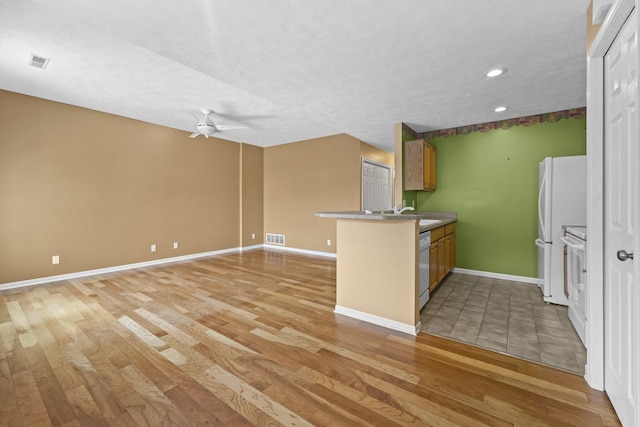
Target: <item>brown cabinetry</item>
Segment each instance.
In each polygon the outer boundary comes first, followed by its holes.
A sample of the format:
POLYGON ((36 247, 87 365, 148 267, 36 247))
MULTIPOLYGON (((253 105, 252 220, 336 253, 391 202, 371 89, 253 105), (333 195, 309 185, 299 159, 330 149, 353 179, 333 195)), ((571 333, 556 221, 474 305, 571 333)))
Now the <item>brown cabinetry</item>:
POLYGON ((404 142, 404 190, 421 190, 434 191, 436 188, 436 148, 424 139, 409 141, 404 142))
POLYGON ((455 233, 456 223, 453 223, 431 230, 430 264, 429 277, 429 290, 432 291, 446 276, 454 268, 456 259, 455 252, 456 248, 455 239, 455 233))
POLYGON ((430 249, 429 276, 429 291, 431 291, 437 286, 438 282, 438 244, 434 242, 435 243, 431 243, 430 249))

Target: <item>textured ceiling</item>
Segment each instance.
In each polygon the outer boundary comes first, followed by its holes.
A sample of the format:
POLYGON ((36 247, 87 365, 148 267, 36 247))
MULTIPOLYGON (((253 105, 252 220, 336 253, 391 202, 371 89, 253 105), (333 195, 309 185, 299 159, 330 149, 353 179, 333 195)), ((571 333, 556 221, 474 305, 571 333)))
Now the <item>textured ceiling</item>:
POLYGON ((413 0, 194 0, 172 1, 0 0, 0 88, 188 131, 184 138, 194 131, 200 109, 209 108, 222 114, 214 118, 217 124, 244 125, 248 128, 216 134, 222 138, 265 147, 345 132, 374 146, 393 151, 393 123, 405 122, 418 132, 447 128, 586 106, 585 29, 587 0, 459 0, 437 1, 413 0), (51 58, 48 69, 41 70, 27 65, 31 53, 51 58), (509 72, 495 80, 483 76, 493 67, 506 67, 509 72), (492 109, 502 103, 510 108, 499 115, 492 109))

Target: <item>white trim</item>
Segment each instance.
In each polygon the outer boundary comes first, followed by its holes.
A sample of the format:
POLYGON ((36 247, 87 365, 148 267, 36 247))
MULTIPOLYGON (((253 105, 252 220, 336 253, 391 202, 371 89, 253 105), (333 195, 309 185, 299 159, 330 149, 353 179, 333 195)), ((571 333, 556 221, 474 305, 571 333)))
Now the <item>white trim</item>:
POLYGON ((73 279, 88 276, 104 274, 126 270, 146 267, 151 266, 178 262, 228 253, 240 251, 244 249, 236 247, 227 249, 167 258, 159 259, 137 263, 127 264, 97 269, 44 277, 0 284, 0 291, 25 287, 54 282, 73 279))
POLYGON ((587 252, 587 297, 585 334, 587 343, 587 358, 585 368, 585 379, 589 386, 600 391, 604 390, 604 239, 604 169, 603 164, 604 154, 604 57, 638 0, 619 0, 612 5, 587 54, 587 160, 588 164, 587 193, 587 227, 588 231, 587 252))
MULTIPOLYGON (((587 58, 603 58, 613 42, 618 33, 626 21, 631 12, 635 6, 635 0, 617 0, 610 9, 595 38, 587 54, 587 58)), ((588 91, 592 88, 587 88, 588 91)))
POLYGON ((601 24, 604 19, 607 15, 611 7, 614 0, 593 0, 592 7, 592 24, 594 25, 601 24))
POLYGON ((518 282, 528 283, 538 285, 540 285, 540 279, 538 278, 522 276, 511 275, 499 273, 490 272, 474 270, 459 268, 455 267, 452 271, 455 273, 458 273, 491 278, 500 279, 518 282))
POLYGON ((336 258, 336 254, 334 253, 322 252, 296 248, 284 246, 279 246, 267 244, 262 245, 264 248, 282 250, 299 253, 310 255, 320 256, 332 258, 336 258))
POLYGON ((257 249, 261 249, 265 247, 265 245, 263 244, 259 244, 255 245, 249 246, 239 248, 240 252, 253 250, 257 249))
POLYGON ((306 254, 310 255, 323 256, 332 258, 336 258, 336 254, 292 248, 261 244, 244 247, 238 247, 174 257, 158 259, 144 262, 121 265, 97 269, 44 277, 0 284, 0 291, 25 287, 66 280, 127 270, 177 262, 219 255, 227 253, 248 251, 258 249, 277 249, 306 254))
POLYGON ((586 263, 587 279, 585 316, 587 320, 585 326, 585 335, 587 354, 585 366, 585 379, 589 386, 600 391, 604 391, 604 168, 603 164, 604 154, 604 61, 602 57, 596 58, 587 57, 587 64, 587 222, 588 238, 586 263))
POLYGON ((335 305, 334 313, 342 315, 394 330, 416 336, 421 328, 421 323, 420 321, 415 325, 406 324, 382 317, 367 313, 341 306, 335 305))

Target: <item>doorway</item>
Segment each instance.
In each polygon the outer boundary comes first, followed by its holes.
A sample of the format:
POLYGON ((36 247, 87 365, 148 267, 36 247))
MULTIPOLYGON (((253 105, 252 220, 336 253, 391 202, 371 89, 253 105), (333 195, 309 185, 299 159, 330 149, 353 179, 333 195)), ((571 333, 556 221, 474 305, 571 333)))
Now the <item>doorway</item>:
POLYGON ((373 161, 362 157, 361 182, 362 182, 361 197, 361 206, 362 210, 387 210, 392 209, 392 170, 391 166, 373 161))
POLYGON ((587 225, 589 234, 587 272, 588 276, 587 299, 587 344, 588 352, 585 378, 592 387, 606 391, 623 425, 635 425, 640 419, 639 395, 640 391, 640 318, 636 312, 640 301, 640 290, 637 285, 638 261, 618 253, 622 250, 633 253, 640 247, 640 237, 636 231, 640 223, 638 216, 638 127, 638 25, 635 0, 620 0, 612 6, 588 54, 587 146, 589 175, 588 214, 587 225))

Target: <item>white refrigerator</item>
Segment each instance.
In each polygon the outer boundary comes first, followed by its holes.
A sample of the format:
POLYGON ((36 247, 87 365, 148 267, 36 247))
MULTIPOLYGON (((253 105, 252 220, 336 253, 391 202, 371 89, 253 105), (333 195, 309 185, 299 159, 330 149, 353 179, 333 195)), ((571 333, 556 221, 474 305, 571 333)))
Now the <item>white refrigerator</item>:
POLYGON ((560 239, 564 235, 563 226, 572 225, 577 226, 586 225, 586 181, 587 177, 586 162, 586 156, 571 156, 567 157, 545 158, 539 165, 538 222, 538 237, 535 241, 538 251, 538 278, 545 302, 563 305, 568 305, 568 300, 565 294, 564 281, 564 247, 560 239))

